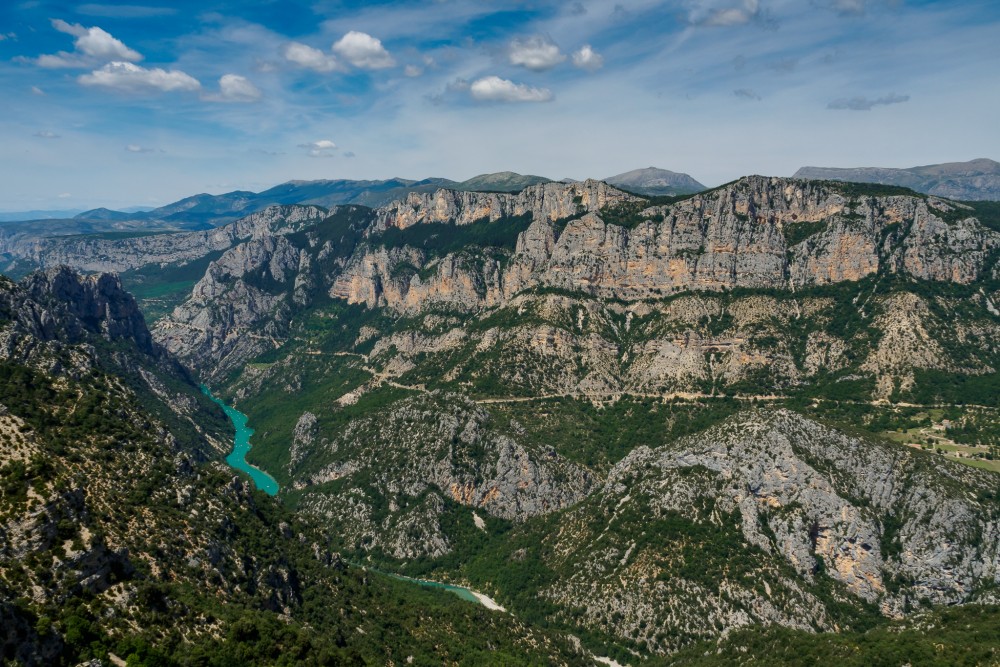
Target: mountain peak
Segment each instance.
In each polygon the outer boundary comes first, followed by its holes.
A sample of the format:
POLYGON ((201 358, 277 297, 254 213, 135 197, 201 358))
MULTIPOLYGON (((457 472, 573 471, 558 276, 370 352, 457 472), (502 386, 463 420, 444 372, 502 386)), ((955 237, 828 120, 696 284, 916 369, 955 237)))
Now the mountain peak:
POLYGON ((697 181, 687 174, 675 172, 651 166, 646 168, 636 169, 603 179, 608 183, 627 190, 648 196, 689 194, 707 189, 704 185, 697 181))
POLYGON ((524 175, 510 171, 503 171, 494 173, 481 174, 455 185, 453 189, 471 191, 503 191, 510 192, 519 191, 529 186, 551 182, 551 179, 534 175, 524 175))

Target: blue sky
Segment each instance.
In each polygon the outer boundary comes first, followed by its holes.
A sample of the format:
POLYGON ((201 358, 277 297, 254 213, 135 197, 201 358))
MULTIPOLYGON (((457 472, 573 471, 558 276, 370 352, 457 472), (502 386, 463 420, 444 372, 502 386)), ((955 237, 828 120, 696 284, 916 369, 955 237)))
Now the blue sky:
POLYGON ((582 0, 578 2, 437 0, 418 2, 263 2, 79 3, 14 0, 0 9, 0 210, 163 204, 193 193, 265 188, 292 179, 441 176, 461 180, 482 172, 509 170, 558 178, 602 177, 649 165, 686 172, 710 186, 750 173, 788 175, 801 166, 907 166, 985 157, 1000 159, 1000 4, 992 0, 957 2, 890 0, 582 0))

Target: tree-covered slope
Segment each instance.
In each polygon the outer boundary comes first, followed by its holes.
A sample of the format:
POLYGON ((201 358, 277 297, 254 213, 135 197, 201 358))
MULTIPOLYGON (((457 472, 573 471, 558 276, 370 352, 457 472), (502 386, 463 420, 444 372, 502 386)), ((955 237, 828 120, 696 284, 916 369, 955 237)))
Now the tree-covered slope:
POLYGON ((509 664, 577 663, 584 659, 563 639, 461 600, 373 574, 345 563, 315 528, 239 478, 219 462, 218 436, 227 436, 221 413, 151 340, 130 298, 111 277, 86 279, 61 271, 2 286, 0 324, 4 346, 0 378, 0 644, 4 660, 22 664, 76 664, 89 659, 108 661, 112 654, 133 664, 261 664, 480 663, 496 660, 509 664))

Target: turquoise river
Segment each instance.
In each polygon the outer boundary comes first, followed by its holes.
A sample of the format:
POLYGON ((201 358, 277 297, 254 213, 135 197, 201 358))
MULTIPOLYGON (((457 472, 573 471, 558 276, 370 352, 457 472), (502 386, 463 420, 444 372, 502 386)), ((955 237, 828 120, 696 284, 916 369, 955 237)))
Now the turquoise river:
POLYGON ((226 457, 226 462, 232 467, 249 475, 258 489, 270 495, 276 495, 279 489, 279 484, 275 479, 265 472, 249 464, 246 460, 246 456, 251 447, 250 438, 255 431, 247 425, 248 417, 234 408, 226 404, 221 400, 214 396, 206 385, 202 385, 202 391, 223 409, 235 428, 234 444, 232 452, 226 457))
MULTIPOLYGON (((248 417, 244 414, 215 397, 206 385, 201 385, 202 392, 220 406, 233 424, 235 431, 233 451, 225 458, 228 465, 249 475, 257 488, 272 496, 277 494, 280 486, 275 479, 265 472, 249 464, 245 458, 251 448, 250 439, 254 432, 248 425, 248 417)), ((492 600, 488 604, 471 590, 463 587, 431 581, 416 579, 395 574, 373 570, 380 574, 425 587, 442 589, 456 595, 465 600, 486 606, 491 608, 492 600)))

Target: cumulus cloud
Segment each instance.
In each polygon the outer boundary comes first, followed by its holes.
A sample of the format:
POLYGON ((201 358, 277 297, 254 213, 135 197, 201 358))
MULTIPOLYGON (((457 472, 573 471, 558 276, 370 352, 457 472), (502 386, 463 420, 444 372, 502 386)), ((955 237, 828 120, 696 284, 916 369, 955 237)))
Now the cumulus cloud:
POLYGON ((868 111, 877 106, 890 105, 904 103, 910 100, 910 95, 899 95, 892 93, 881 97, 873 99, 864 97, 842 98, 830 102, 827 106, 827 109, 861 111, 868 111))
POLYGON ((591 71, 595 71, 603 66, 603 56, 593 50, 588 43, 573 53, 572 60, 574 66, 591 71))
POLYGON ((154 89, 167 92, 182 91, 198 91, 201 86, 198 80, 179 70, 165 70, 161 68, 144 68, 129 62, 112 62, 88 74, 79 76, 78 80, 82 85, 103 87, 122 90, 131 90, 154 89))
POLYGON ((531 87, 494 76, 489 76, 475 81, 469 86, 470 95, 477 101, 488 102, 518 103, 525 102, 548 102, 555 98, 549 89, 531 87))
POLYGON ((320 50, 298 42, 291 42, 284 47, 283 54, 286 60, 302 67, 310 69, 319 72, 330 72, 338 69, 338 63, 335 57, 327 54, 320 50))
POLYGON ((100 62, 113 61, 137 62, 142 60, 142 55, 127 46, 121 41, 99 27, 85 27, 79 24, 72 24, 60 19, 52 19, 52 25, 57 31, 77 37, 74 43, 75 53, 61 52, 50 55, 42 55, 35 61, 39 66, 47 68, 88 67, 100 62))
POLYGON ((334 152, 338 147, 334 141, 327 139, 323 139, 312 142, 298 145, 299 148, 307 149, 309 157, 333 157, 334 152))
POLYGON ((551 68, 565 60, 566 56, 562 54, 559 48, 549 38, 542 36, 536 36, 523 39, 515 39, 511 41, 508 50, 508 60, 512 65, 521 66, 534 71, 543 71, 551 68))
POLYGON ((251 82, 246 78, 242 76, 234 74, 224 74, 219 81, 219 94, 209 98, 213 101, 234 102, 253 102, 259 100, 262 96, 261 91, 251 82))
POLYGON ((346 34, 332 46, 333 51, 356 67, 367 69, 385 69, 395 65, 395 60, 382 44, 380 40, 366 33, 355 31, 351 31, 346 34))
POLYGON ((62 137, 54 132, 49 131, 40 131, 32 135, 39 138, 52 139, 57 139, 62 137))
POLYGON ((154 149, 146 147, 136 144, 128 144, 125 148, 126 152, 139 153, 149 153, 154 152, 154 149))
POLYGON ((758 93, 751 89, 747 88, 742 88, 733 91, 733 94, 737 97, 749 100, 760 101, 762 98, 758 93))

